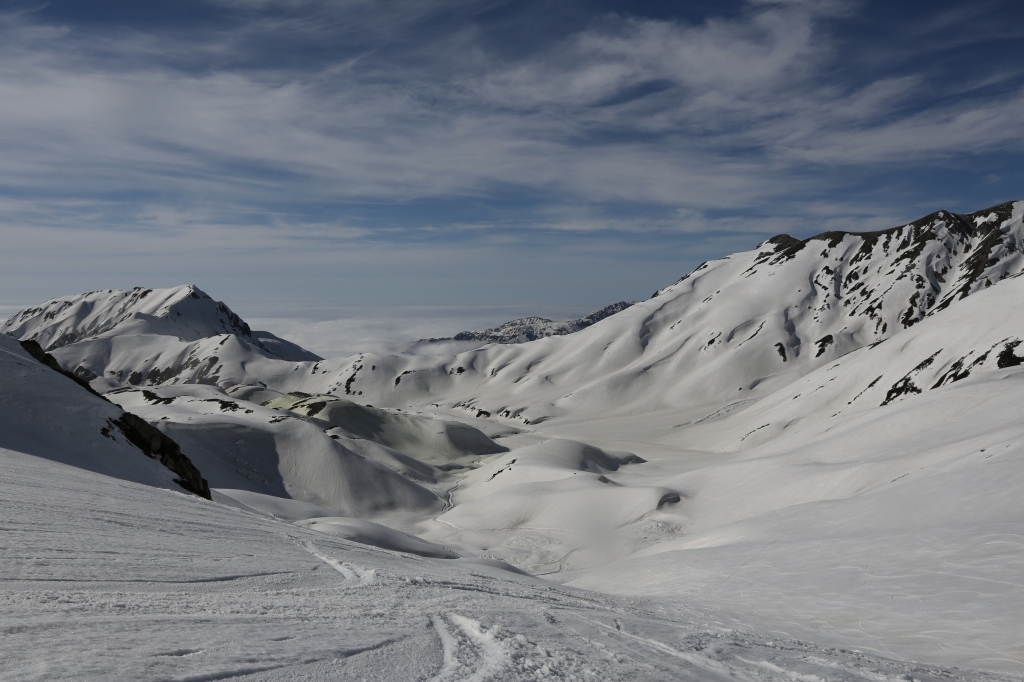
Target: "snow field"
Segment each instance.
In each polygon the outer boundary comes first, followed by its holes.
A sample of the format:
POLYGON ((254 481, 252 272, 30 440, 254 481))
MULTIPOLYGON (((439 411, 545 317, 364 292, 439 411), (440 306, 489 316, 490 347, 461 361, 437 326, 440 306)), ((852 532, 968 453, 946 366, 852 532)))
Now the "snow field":
MULTIPOLYGON (((638 680, 793 679, 800 675, 856 680, 957 679, 958 673, 752 634, 651 612, 643 604, 550 586, 509 575, 383 551, 187 495, 120 480, 4 449, 0 453, 0 514, 5 522, 0 578, 4 624, 0 666, 6 680, 271 679, 306 680, 638 680)), ((971 679, 1012 679, 981 673, 971 679)))

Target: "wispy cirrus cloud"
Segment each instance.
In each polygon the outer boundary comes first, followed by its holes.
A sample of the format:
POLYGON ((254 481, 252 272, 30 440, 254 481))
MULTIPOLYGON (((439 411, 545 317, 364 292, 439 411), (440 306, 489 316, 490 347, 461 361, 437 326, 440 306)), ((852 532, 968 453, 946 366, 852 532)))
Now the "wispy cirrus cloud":
POLYGON ((633 234, 664 235, 676 249, 678 235, 701 235, 687 256, 703 260, 718 234, 747 235, 751 245, 769 231, 807 232, 824 225, 866 225, 906 217, 949 196, 935 176, 1022 152, 1024 101, 1022 74, 998 54, 944 81, 912 59, 965 21, 989 25, 1001 2, 973 15, 942 13, 916 27, 920 46, 904 45, 884 64, 872 58, 872 45, 849 28, 871 13, 870 5, 852 2, 746 2, 729 13, 671 17, 511 5, 507 3, 260 0, 208 2, 190 21, 170 20, 162 3, 126 20, 97 8, 89 19, 55 10, 9 11, 0 18, 0 228, 24 243, 32 229, 133 235, 133 250, 203 233, 225 259, 240 242, 301 255, 314 242, 324 251, 417 243, 422 250, 499 249, 503 243, 550 242, 557 233, 623 247, 633 234), (825 205, 836 212, 825 216, 812 207, 825 205))

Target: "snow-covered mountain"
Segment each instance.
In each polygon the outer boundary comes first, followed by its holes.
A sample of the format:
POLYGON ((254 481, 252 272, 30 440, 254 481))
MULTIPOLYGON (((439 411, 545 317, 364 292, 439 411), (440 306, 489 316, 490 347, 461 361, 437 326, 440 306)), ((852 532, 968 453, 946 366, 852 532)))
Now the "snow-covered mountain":
MULTIPOLYGON (((223 387, 260 382, 276 390, 340 395, 380 406, 441 406, 528 423, 670 410, 683 417, 704 416, 707 408, 763 397, 847 353, 885 339, 964 298, 1024 269, 1024 201, 961 216, 943 210, 904 226, 873 233, 826 233, 802 241, 782 234, 749 251, 710 262, 653 296, 575 333, 516 344, 493 344, 450 356, 359 355, 352 358, 301 362, 279 361, 237 334, 174 344, 163 340, 158 348, 116 334, 63 346, 54 353, 62 365, 87 376, 100 375, 113 385, 212 383, 223 387)), ((28 322, 47 314, 18 315, 4 328, 20 336, 32 334, 28 322)))
POLYGON ((333 514, 365 518, 391 514, 438 514, 445 508, 445 491, 452 485, 448 471, 468 468, 482 457, 507 450, 471 426, 367 407, 331 396, 284 395, 259 387, 236 386, 229 393, 211 386, 184 385, 146 389, 124 388, 106 393, 108 399, 153 423, 162 432, 177 441, 215 489, 231 489, 297 500, 330 509, 333 514))
POLYGON ((484 343, 521 343, 551 336, 561 336, 571 334, 586 328, 631 306, 633 302, 624 301, 611 304, 577 319, 560 322, 536 316, 515 319, 493 328, 458 332, 454 337, 425 339, 420 342, 455 341, 472 341, 484 343))
MULTIPOLYGON (((168 346, 167 341, 176 341, 177 351, 208 339, 223 343, 226 337, 233 337, 242 345, 268 357, 292 361, 317 361, 318 356, 267 332, 254 331, 222 302, 215 301, 195 286, 188 285, 165 289, 106 290, 52 299, 39 306, 20 311, 0 326, 0 332, 24 340, 33 339, 45 350, 52 352, 74 344, 85 344, 91 353, 109 353, 115 339, 131 337, 134 347, 168 346)), ((77 375, 89 377, 90 373, 81 365, 69 369, 83 368, 77 375)))
POLYGON ((770 239, 754 250, 707 263, 654 296, 571 335, 548 337, 527 343, 493 344, 452 356, 361 355, 350 358, 293 364, 224 350, 212 341, 191 350, 191 355, 139 353, 126 346, 110 353, 94 353, 77 343, 56 353, 65 367, 82 367, 126 383, 133 375, 146 384, 210 381, 222 386, 259 381, 282 392, 332 393, 386 407, 445 407, 527 424, 668 411, 686 420, 738 401, 760 398, 854 350, 891 337, 935 312, 1024 269, 1024 203, 1018 201, 964 216, 941 211, 907 225, 875 233, 827 233, 801 241, 784 235, 770 239))
POLYGON ((213 301, 209 296, 194 286, 182 286, 169 289, 156 290, 137 287, 130 290, 108 290, 52 299, 37 307, 25 309, 6 322, 0 331, 24 339, 36 340, 45 350, 50 351, 81 340, 103 336, 153 334, 175 336, 187 342, 228 333, 251 338, 251 329, 222 302, 213 301))
MULTIPOLYGON (((361 355, 333 360, 280 359, 237 331, 190 339, 152 328, 135 335, 145 317, 87 338, 73 318, 61 318, 66 330, 42 338, 83 337, 53 350, 61 365, 174 438, 214 485, 214 498, 239 509, 261 511, 324 533, 425 556, 488 555, 550 579, 592 589, 657 597, 665 614, 698 613, 732 627, 762 627, 778 634, 956 665, 1024 672, 1018 572, 1023 564, 1020 463, 1023 434, 1016 407, 1024 397, 1024 317, 1018 313, 1024 292, 1024 201, 963 216, 941 211, 907 225, 874 233, 828 233, 801 240, 781 234, 748 251, 708 263, 647 299, 572 333, 513 343, 488 343, 457 355, 361 355), (367 517, 419 539, 373 525, 367 517)), ((27 336, 48 330, 45 310, 13 317, 9 330, 27 336)))

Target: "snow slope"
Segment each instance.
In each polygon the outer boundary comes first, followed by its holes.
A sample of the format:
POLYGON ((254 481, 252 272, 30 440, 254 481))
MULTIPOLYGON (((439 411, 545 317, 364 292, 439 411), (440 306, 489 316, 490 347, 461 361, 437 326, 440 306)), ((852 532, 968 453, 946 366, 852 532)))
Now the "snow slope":
POLYGON ((249 680, 604 680, 907 680, 1009 680, 1018 678, 896 661, 718 625, 629 600, 564 589, 479 565, 470 567, 382 550, 212 502, 115 479, 29 455, 0 449, 0 513, 5 525, 0 576, 4 615, 0 667, 6 680, 244 679, 249 680))
MULTIPOLYGON (((1023 672, 1020 582, 1024 530, 1017 444, 1023 440, 1016 407, 1024 396, 1024 318, 1016 314, 1024 289, 1024 201, 962 216, 942 211, 906 226, 869 234, 830 233, 802 240, 779 236, 750 251, 709 263, 652 297, 573 334, 514 344, 494 344, 455 355, 371 355, 325 361, 283 361, 234 333, 188 341, 165 335, 133 336, 119 332, 62 346, 55 353, 65 367, 103 375, 106 386, 145 384, 109 394, 178 440, 216 487, 287 497, 315 506, 307 527, 398 546, 409 541, 341 515, 368 517, 450 552, 487 554, 529 571, 590 588, 655 598, 666 614, 697 613, 735 625, 952 665, 1023 672)), ((441 667, 440 679, 457 678, 441 667)))
POLYGON ((24 310, 12 317, 0 330, 21 339, 30 338, 37 341, 46 350, 53 350, 84 339, 114 335, 162 334, 190 341, 223 334, 252 335, 249 327, 223 303, 215 301, 194 286, 182 286, 169 289, 146 289, 139 287, 129 290, 109 290, 52 299, 37 307, 24 310))
POLYGON ((0 335, 0 448, 12 449, 126 480, 153 486, 181 489, 176 481, 184 475, 200 479, 188 461, 180 462, 189 468, 176 473, 162 465, 151 452, 148 456, 130 439, 137 434, 126 421, 124 410, 90 393, 72 380, 37 361, 12 338, 0 335))
POLYGON ((330 437, 322 424, 311 422, 291 413, 235 399, 213 387, 191 385, 150 389, 121 389, 108 394, 109 399, 147 419, 180 444, 186 454, 198 466, 213 488, 231 488, 299 500, 325 507, 336 515, 371 516, 394 511, 440 511, 444 501, 435 493, 400 472, 404 462, 383 452, 375 458, 345 446, 348 442, 330 437))
POLYGON ((577 577, 571 584, 604 591, 673 599, 683 607, 765 625, 798 638, 813 630, 816 638, 853 644, 889 654, 990 669, 1024 671, 1024 592, 1021 577, 1024 573, 1024 430, 1018 406, 1024 401, 1024 369, 1016 368, 988 372, 893 404, 843 415, 782 436, 713 465, 663 479, 663 484, 685 492, 678 510, 679 537, 643 550, 632 557, 577 577))
POLYGON ((152 422, 159 430, 176 440, 213 486, 298 500, 323 507, 330 512, 319 516, 376 517, 406 513, 437 514, 443 509, 453 473, 472 466, 482 457, 508 451, 472 426, 394 411, 365 407, 334 396, 284 395, 260 387, 238 386, 226 392, 211 386, 185 385, 144 389, 124 388, 108 392, 107 398, 152 422))
POLYGON ((705 444, 724 449, 745 449, 787 433, 814 427, 837 416, 893 404, 912 396, 954 384, 969 377, 1024 364, 1024 315, 1018 314, 1024 295, 1024 277, 1016 276, 925 319, 919 324, 886 341, 853 352, 795 381, 759 402, 742 405, 727 416, 687 425, 686 441, 691 444, 705 444))

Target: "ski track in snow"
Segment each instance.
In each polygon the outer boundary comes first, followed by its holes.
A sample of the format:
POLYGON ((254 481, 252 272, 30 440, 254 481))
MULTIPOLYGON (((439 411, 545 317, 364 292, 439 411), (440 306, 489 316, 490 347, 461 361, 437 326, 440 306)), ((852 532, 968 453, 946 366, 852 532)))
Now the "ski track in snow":
POLYGON ((432 678, 432 682, 446 682, 454 677, 461 665, 457 656, 458 652, 458 641, 449 631, 443 619, 439 616, 432 617, 432 623, 437 633, 442 646, 443 658, 443 666, 440 672, 432 678))
POLYGON ((342 575, 348 581, 358 581, 361 586, 369 585, 373 582, 375 570, 371 569, 362 569, 352 564, 339 561, 328 556, 319 551, 313 543, 307 540, 300 543, 300 546, 308 552, 322 561, 342 575))
POLYGON ((509 649, 491 632, 486 631, 478 621, 451 612, 447 617, 461 632, 461 637, 456 637, 449 630, 441 616, 432 617, 432 621, 442 645, 443 655, 443 666, 438 675, 432 678, 432 682, 445 682, 450 680, 458 682, 484 682, 510 665, 511 657, 509 649))

